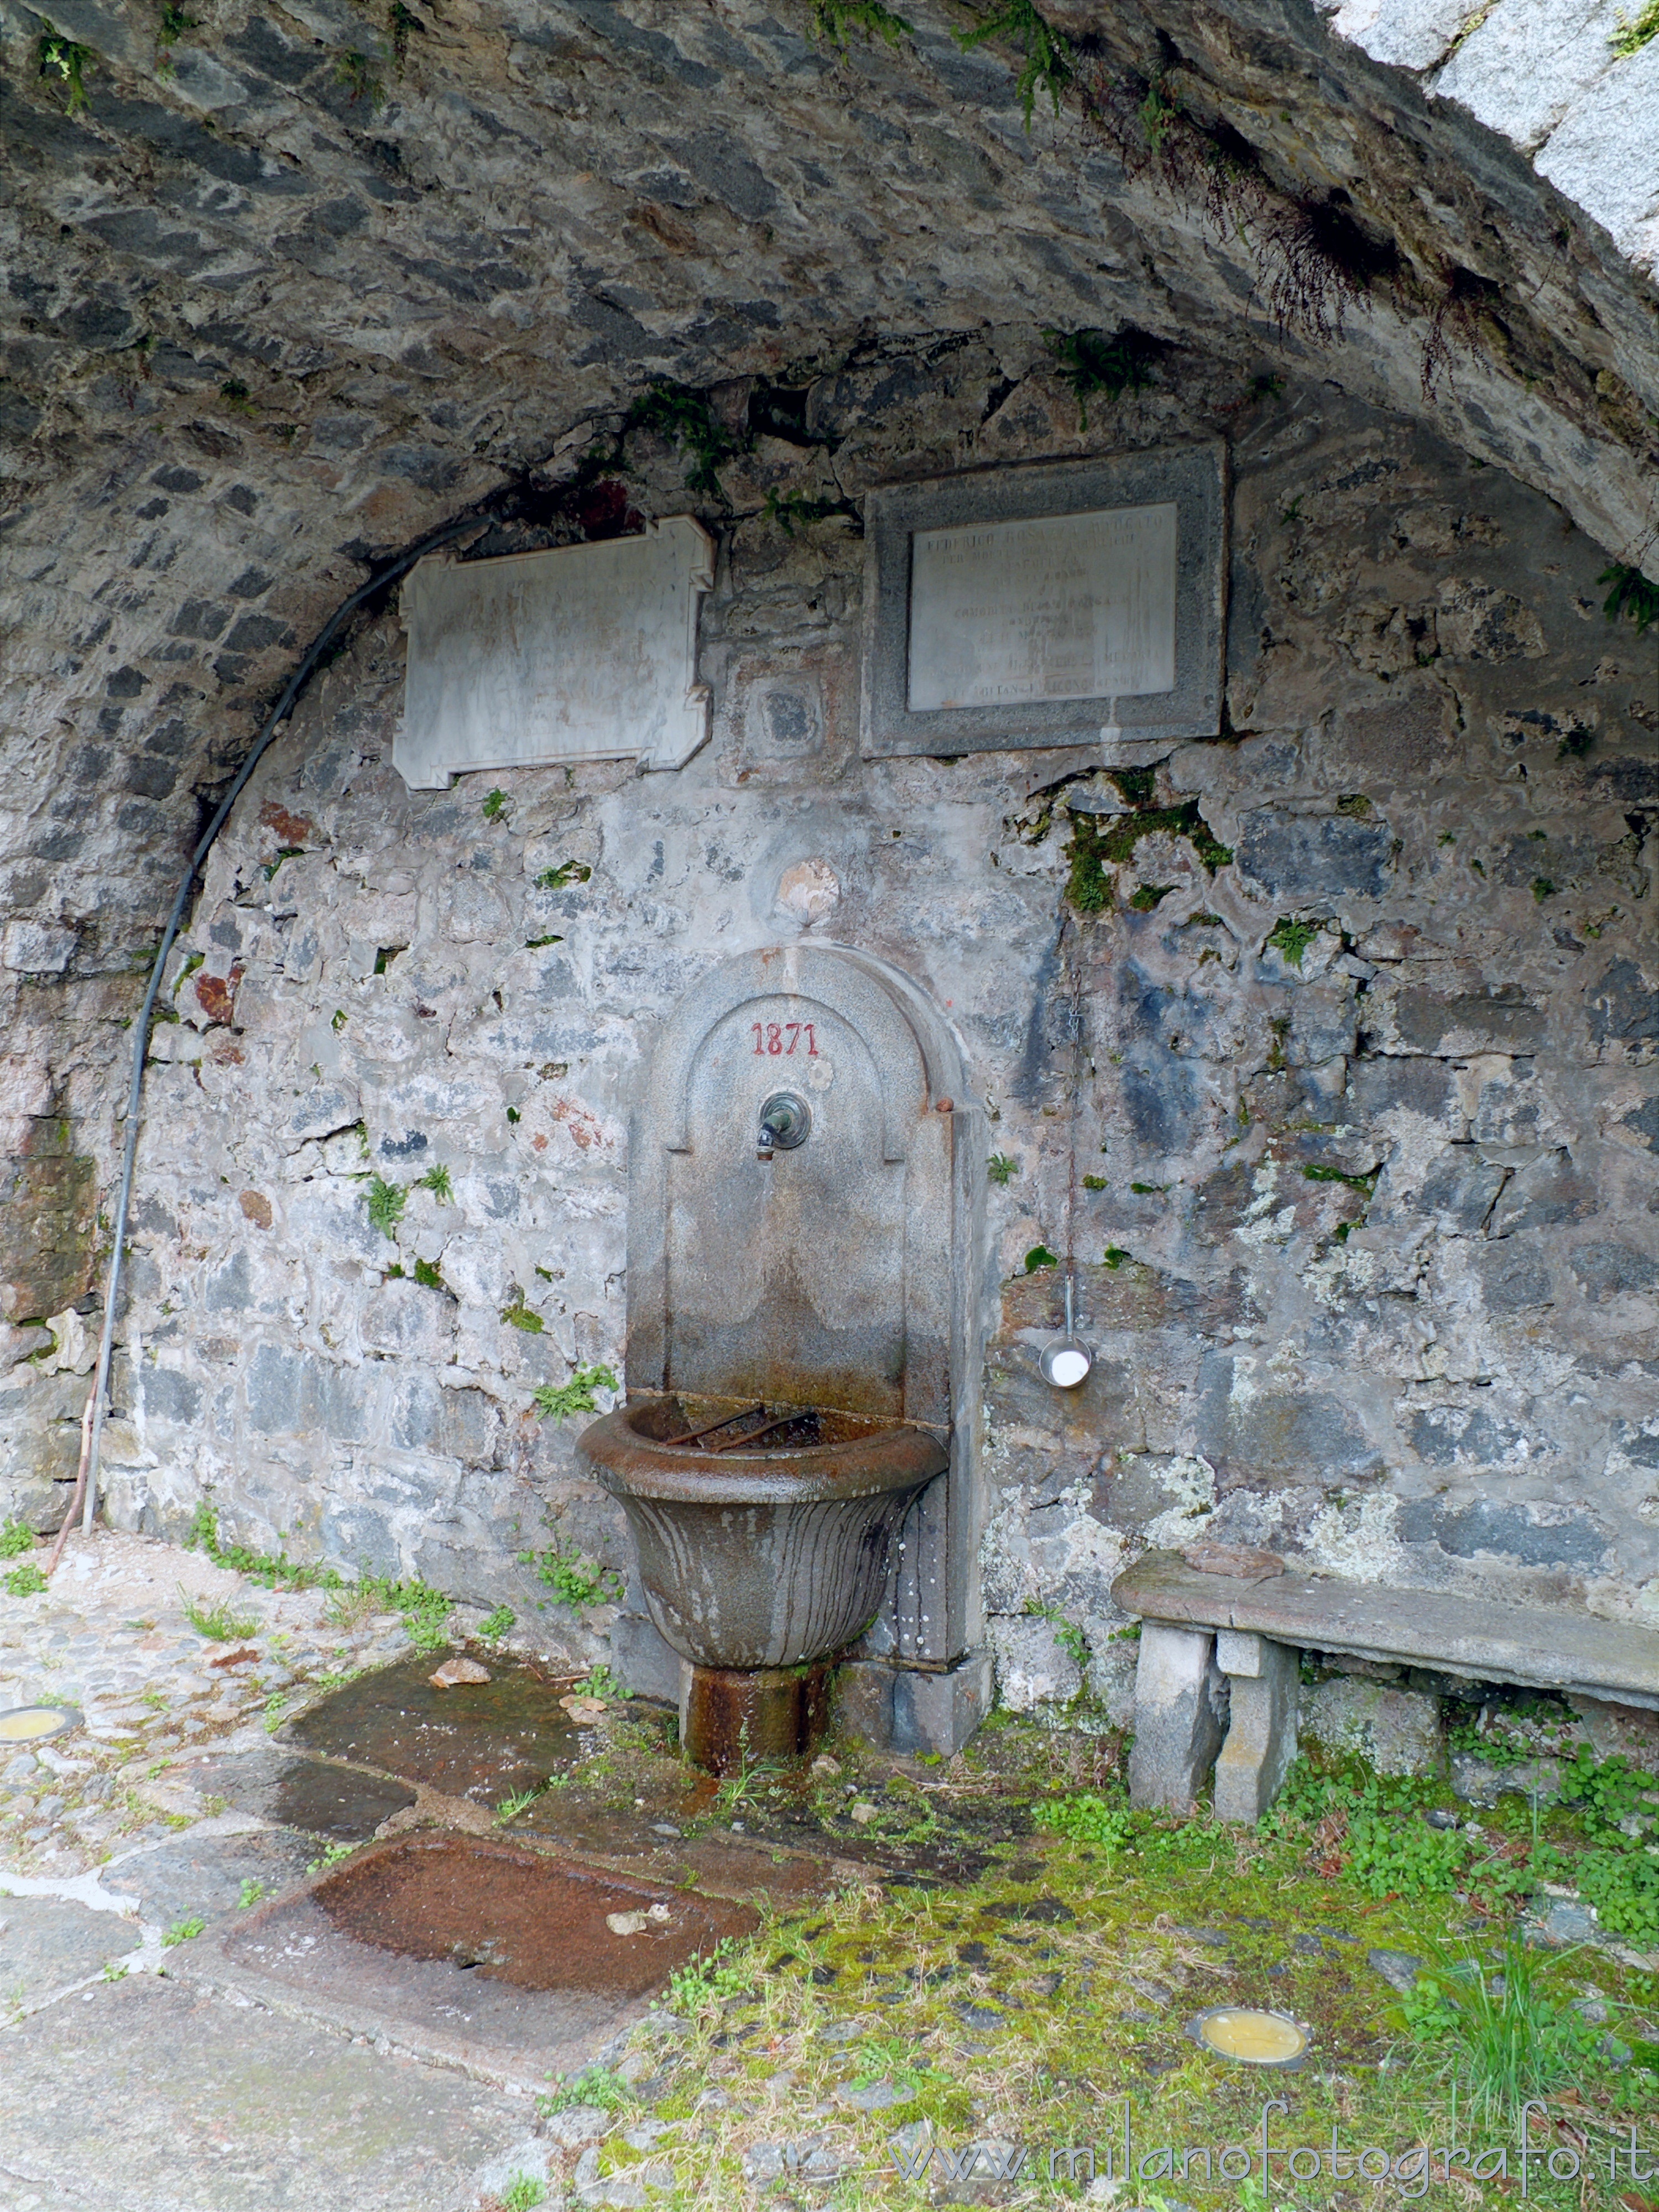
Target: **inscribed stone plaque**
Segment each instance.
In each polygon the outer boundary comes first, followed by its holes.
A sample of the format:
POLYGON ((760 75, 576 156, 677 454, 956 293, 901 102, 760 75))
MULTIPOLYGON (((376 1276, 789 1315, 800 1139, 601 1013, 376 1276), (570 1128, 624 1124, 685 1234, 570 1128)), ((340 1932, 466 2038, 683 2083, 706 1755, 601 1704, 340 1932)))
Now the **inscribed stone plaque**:
POLYGON ((1212 735, 1219 732, 1224 519, 1222 448, 1204 446, 971 474, 873 492, 868 499, 863 738, 866 754, 933 753, 1212 735))
POLYGON ((459 772, 601 758, 640 757, 649 769, 678 769, 696 752, 708 733, 708 690, 696 679, 699 599, 713 585, 713 543, 692 517, 656 521, 643 535, 473 562, 433 556, 416 564, 402 587, 401 611, 409 638, 404 717, 393 744, 393 763, 413 787, 443 787, 459 772))

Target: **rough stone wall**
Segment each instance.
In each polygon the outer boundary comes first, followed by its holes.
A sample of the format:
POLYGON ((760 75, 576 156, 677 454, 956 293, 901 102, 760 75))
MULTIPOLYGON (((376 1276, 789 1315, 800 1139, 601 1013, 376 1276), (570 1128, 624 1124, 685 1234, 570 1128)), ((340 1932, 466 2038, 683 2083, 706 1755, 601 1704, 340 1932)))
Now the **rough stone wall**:
MULTIPOLYGON (((1512 60, 1559 22, 1559 0, 1503 0, 1473 34, 1458 3, 1345 7, 1331 28, 1307 0, 1051 0, 1080 64, 1057 116, 1040 97, 1025 127, 1009 41, 961 49, 962 9, 912 0, 913 36, 834 49, 813 36, 807 0, 726 0, 695 10, 649 0, 418 0, 393 54, 380 0, 196 0, 170 46, 151 0, 54 0, 50 21, 82 55, 83 108, 42 48, 46 18, 0 0, 6 283, 0 302, 0 580, 9 624, 0 682, 0 1358, 39 1354, 35 1324, 92 1295, 125 1031, 182 861, 308 636, 383 556, 463 511, 593 526, 581 456, 662 380, 698 387, 735 434, 756 420, 761 444, 694 502, 720 528, 758 531, 762 497, 855 501, 872 459, 913 438, 932 467, 1019 450, 1033 391, 1066 448, 1069 403, 1033 375, 1048 330, 1144 333, 1154 381, 1211 412, 1188 427, 1231 434, 1261 374, 1322 377, 1549 492, 1620 562, 1652 564, 1658 370, 1646 109, 1659 42, 1605 67, 1609 0, 1597 0, 1552 82, 1572 110, 1540 123, 1514 108, 1512 60), (947 348, 959 352, 959 400, 947 419, 910 400, 947 348), (880 439, 840 392, 882 392, 880 439), (852 426, 839 446, 817 443, 817 409, 852 426)), ((62 1472, 73 1438, 0 1409, 37 1485, 62 1472)), ((636 429, 631 463, 662 464, 662 441, 636 429)))
MULTIPOLYGON (((702 645, 715 732, 684 771, 644 777, 623 766, 471 776, 447 793, 410 793, 389 765, 401 685, 401 634, 387 615, 317 680, 217 848, 153 1048, 108 1486, 117 1519, 177 1532, 204 1496, 243 1540, 428 1577, 480 1601, 545 1598, 513 1555, 553 1540, 622 1564, 617 1520, 573 1468, 576 1421, 538 1420, 532 1389, 623 1357, 626 1100, 652 1027, 709 961, 809 930, 885 954, 945 1008, 993 1118, 986 1571, 1005 1697, 1027 1703, 1075 1686, 1071 1621, 1088 1639, 1091 1686, 1121 1715, 1128 1689, 1109 1581, 1141 1545, 1208 1536, 1261 1542, 1324 1569, 1410 1583, 1481 1583, 1645 1619, 1657 1598, 1659 1030, 1647 836, 1659 804, 1659 702, 1651 641, 1603 619, 1595 579, 1605 556, 1542 497, 1407 424, 1314 383, 1250 395, 1218 364, 1091 412, 1087 434, 1028 328, 814 383, 808 415, 847 489, 945 466, 1165 442, 1229 425, 1234 470, 1227 735, 1111 769, 1077 752, 863 763, 856 744, 861 544, 847 517, 783 526, 763 504, 799 462, 787 441, 762 440, 729 482, 751 516, 725 532, 702 645), (1059 1318, 1059 1269, 1070 1233, 1096 1371, 1074 1397, 1041 1383, 1021 1334, 1059 1318), (833 871, 839 899, 816 921, 791 871, 812 860, 833 871), (393 1237, 369 1218, 371 1172, 408 1193, 393 1237)), ((66 1323, 49 1358, 14 1367, 0 1421, 67 1472, 76 1347, 66 1323)), ((683 506, 679 465, 665 453, 628 483, 643 513, 683 506)))

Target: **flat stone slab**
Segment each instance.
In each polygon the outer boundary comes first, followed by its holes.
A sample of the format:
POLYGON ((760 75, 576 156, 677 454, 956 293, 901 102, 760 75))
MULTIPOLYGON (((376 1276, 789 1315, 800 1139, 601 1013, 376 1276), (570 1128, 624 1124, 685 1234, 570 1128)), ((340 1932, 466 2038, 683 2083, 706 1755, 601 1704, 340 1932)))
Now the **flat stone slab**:
POLYGON ((301 1756, 275 1744, 250 1752, 185 1761, 168 1770, 167 1779, 181 1781, 206 1797, 220 1796, 236 1811, 331 1841, 361 1843, 368 1840, 385 1820, 416 1802, 416 1791, 404 1783, 346 1766, 301 1756))
POLYGON ((493 1806, 526 1789, 540 1789, 554 1773, 576 1766, 592 1744, 557 1702, 568 1688, 568 1677, 556 1681, 513 1658, 491 1662, 489 1682, 437 1689, 430 1680, 438 1659, 418 1653, 388 1668, 360 1676, 299 1716, 282 1731, 286 1742, 368 1766, 404 1781, 493 1806))
POLYGON ((631 1881, 501 1842, 438 1832, 403 1838, 371 1848, 308 1886, 179 1951, 179 1970, 235 1995, 458 2067, 485 2080, 541 2089, 551 2074, 575 2070, 645 2013, 675 1968, 757 1926, 757 1913, 738 1903, 631 1881), (614 1917, 636 1923, 616 1929, 614 1917))
POLYGON ((103 1878, 104 1888, 137 1899, 143 1917, 165 1929, 195 1917, 211 1922, 239 1911, 245 1884, 257 1881, 267 1896, 293 1886, 319 1854, 315 1839, 280 1830, 229 1835, 182 1834, 176 1842, 137 1853, 109 1867, 103 1878))
POLYGON ((121 2212, 270 2212, 276 2205, 373 2212, 453 2212, 472 2201, 476 2172, 507 2154, 527 2131, 524 2100, 493 2095, 476 2081, 378 2052, 254 2008, 234 2005, 172 1976, 131 1976, 40 2013, 5 2036, 7 2105, 3 2203, 13 2207, 119 2206, 121 2212))
POLYGON ((41 1897, 0 1897, 0 2000, 9 2010, 16 2003, 35 2006, 56 1991, 67 1989, 138 1948, 142 1939, 137 1920, 61 1899, 41 1897))
POLYGON ((1563 1690, 1659 1710, 1659 1632, 1582 1613, 1511 1606, 1458 1595, 1285 1573, 1250 1581, 1197 1571, 1176 1552, 1148 1552, 1113 1583, 1113 1599, 1127 1612, 1152 1620, 1206 1628, 1249 1631, 1287 1644, 1382 1661, 1415 1662, 1470 1677, 1563 1690))

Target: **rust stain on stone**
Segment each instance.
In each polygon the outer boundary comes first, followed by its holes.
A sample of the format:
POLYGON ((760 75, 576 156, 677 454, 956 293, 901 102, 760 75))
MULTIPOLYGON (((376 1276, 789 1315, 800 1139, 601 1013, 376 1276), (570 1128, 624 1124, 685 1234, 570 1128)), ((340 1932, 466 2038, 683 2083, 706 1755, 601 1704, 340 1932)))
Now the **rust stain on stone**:
POLYGON ((242 963, 234 963, 228 977, 219 977, 204 974, 196 979, 194 989, 198 1004, 213 1021, 228 1024, 234 1019, 235 999, 245 969, 242 963))
POLYGON ((261 1193, 251 1189, 241 1192, 239 1200, 240 1210, 247 1219, 260 1228, 268 1230, 271 1227, 274 1217, 270 1201, 261 1193))
POLYGON ((673 1970, 726 1937, 748 1934, 758 1922, 751 1910, 728 1900, 646 1890, 507 1846, 447 1836, 405 1840, 362 1857, 318 1885, 313 1897, 336 1928, 360 1942, 414 1960, 441 1960, 531 1991, 581 1990, 633 1999, 663 1986, 673 1970), (620 1937, 606 1925, 609 1916, 635 1913, 646 1922, 639 1933, 620 1937), (666 1906, 666 1917, 651 1917, 651 1905, 666 1906))
POLYGON ((258 817, 260 823, 274 832, 283 845, 298 845, 314 835, 314 824, 309 818, 290 812, 274 799, 261 805, 258 817))

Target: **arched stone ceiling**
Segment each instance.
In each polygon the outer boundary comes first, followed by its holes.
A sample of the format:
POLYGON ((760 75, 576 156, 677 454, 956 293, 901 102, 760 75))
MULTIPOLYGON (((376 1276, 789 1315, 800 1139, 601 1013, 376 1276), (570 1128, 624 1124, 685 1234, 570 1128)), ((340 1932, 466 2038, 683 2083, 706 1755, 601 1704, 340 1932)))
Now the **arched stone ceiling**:
MULTIPOLYGON (((1563 192, 1580 173, 1550 155, 1565 114, 1492 128, 1471 87, 1450 16, 1350 0, 1333 27, 1302 0, 1158 0, 1152 9, 1055 0, 1073 65, 1056 115, 1041 87, 1024 126, 1017 37, 961 46, 971 12, 927 0, 893 40, 816 37, 807 1, 410 0, 406 7, 53 0, 51 21, 5 0, 8 325, 5 361, 7 653, 0 882, 13 975, 118 969, 156 926, 204 794, 221 787, 308 635, 380 555, 481 501, 580 534, 568 489, 586 452, 653 386, 695 387, 734 433, 757 420, 813 496, 857 497, 859 450, 809 442, 828 373, 890 359, 899 405, 907 358, 975 337, 989 347, 982 420, 1053 362, 1042 332, 1134 330, 1155 382, 1179 389, 1183 356, 1236 368, 1239 396, 1279 367, 1436 423, 1472 455, 1545 489, 1619 561, 1648 564, 1656 524, 1659 318, 1638 158, 1592 215, 1563 192)), ((919 470, 981 458, 975 432, 918 425, 919 470)), ((1658 41, 1619 64, 1611 112, 1657 69, 1658 41)), ((1499 0, 1504 10, 1560 11, 1564 0, 1499 0)), ((1227 428, 1209 400, 1195 433, 1227 428)))

